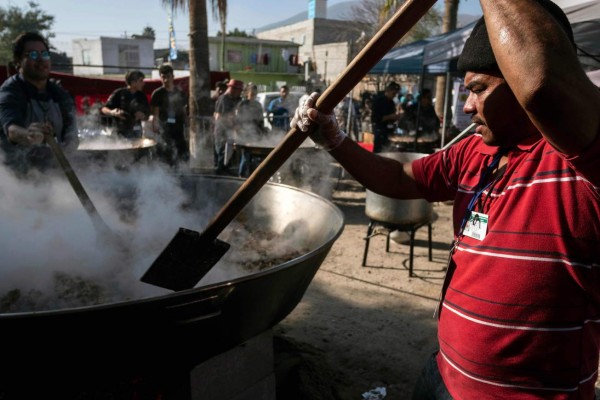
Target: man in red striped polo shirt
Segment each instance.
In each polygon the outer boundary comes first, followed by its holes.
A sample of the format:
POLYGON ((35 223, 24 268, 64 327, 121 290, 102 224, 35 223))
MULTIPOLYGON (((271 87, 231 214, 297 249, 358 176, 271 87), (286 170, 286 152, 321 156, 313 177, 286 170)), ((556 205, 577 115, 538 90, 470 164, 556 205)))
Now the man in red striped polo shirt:
POLYGON ((427 362, 412 399, 594 399, 594 384, 597 378, 600 337, 600 92, 588 79, 578 61, 569 22, 561 9, 549 0, 480 0, 484 16, 474 29, 459 60, 459 68, 466 72, 465 84, 470 93, 463 109, 477 125, 476 134, 441 152, 405 164, 367 152, 339 131, 332 114, 322 114, 314 109, 315 95, 297 112, 292 124, 305 131, 313 122, 321 127, 313 137, 365 187, 382 195, 399 199, 424 198, 430 201, 454 200, 455 238, 438 315, 439 351, 427 362))

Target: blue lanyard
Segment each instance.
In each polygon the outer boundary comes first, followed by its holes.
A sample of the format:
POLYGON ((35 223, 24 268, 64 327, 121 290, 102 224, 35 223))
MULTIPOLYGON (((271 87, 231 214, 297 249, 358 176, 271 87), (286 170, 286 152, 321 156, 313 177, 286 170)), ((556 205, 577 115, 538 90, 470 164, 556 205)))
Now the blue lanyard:
POLYGON ((466 212, 462 220, 460 228, 457 236, 460 237, 469 218, 478 201, 481 197, 484 191, 488 189, 495 181, 495 180, 485 183, 489 176, 492 171, 497 167, 499 163, 501 158, 507 153, 507 149, 499 149, 499 150, 494 157, 491 162, 481 175, 478 183, 475 189, 475 194, 471 199, 466 210, 466 212))
POLYGON ((439 318, 441 307, 454 272, 456 268, 456 264, 452 262, 452 257, 459 243, 465 226, 477 202, 485 191, 495 182, 495 180, 485 183, 491 172, 499 165, 500 159, 509 151, 506 149, 499 149, 490 163, 483 172, 477 185, 475 188, 475 193, 470 201, 462 221, 460 229, 454 241, 448 257, 448 264, 442 287, 438 304, 434 313, 434 317, 436 316, 439 318))

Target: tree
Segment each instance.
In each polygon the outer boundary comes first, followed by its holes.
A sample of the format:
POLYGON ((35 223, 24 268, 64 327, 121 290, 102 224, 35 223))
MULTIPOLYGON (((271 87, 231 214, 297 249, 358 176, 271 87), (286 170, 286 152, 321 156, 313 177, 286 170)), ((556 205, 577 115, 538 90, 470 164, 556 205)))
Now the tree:
POLYGON ((18 35, 24 32, 31 31, 38 32, 48 39, 55 36, 50 30, 54 22, 54 17, 41 10, 36 2, 30 1, 26 8, 19 8, 16 6, 10 6, 6 8, 0 7, 0 64, 6 64, 12 60, 12 44, 18 35))
MULTIPOLYGON (((445 6, 442 33, 447 33, 457 28, 457 21, 459 0, 445 0, 445 6)), ((446 90, 447 80, 446 76, 442 75, 436 79, 436 102, 435 106, 436 112, 439 116, 444 116, 444 106, 446 95, 446 90)), ((447 115, 449 117, 452 110, 448 104, 447 115)), ((446 121, 446 126, 450 126, 449 125, 446 121)))
POLYGON ((227 9, 227 0, 211 0, 211 7, 213 11, 213 15, 214 19, 220 22, 221 32, 221 47, 220 62, 221 70, 225 69, 224 68, 225 62, 225 37, 227 36, 222 34, 222 33, 226 31, 227 9))
MULTIPOLYGON (((367 39, 372 38, 397 10, 404 2, 399 0, 364 0, 358 5, 352 7, 352 21, 365 30, 365 35, 367 39)), ((429 37, 434 34, 436 34, 441 22, 441 17, 439 13, 436 9, 432 8, 405 36, 397 45, 400 45, 429 37)))
MULTIPOLYGON (((235 27, 233 31, 229 31, 226 36, 233 37, 234 37, 255 38, 256 36, 249 34, 245 31, 241 30, 235 27)), ((217 31, 217 36, 221 36, 221 31, 217 31)))
POLYGON ((213 147, 212 136, 209 128, 213 110, 210 95, 210 80, 209 57, 208 28, 206 4, 205 0, 183 0, 161 0, 164 6, 173 7, 174 10, 184 10, 189 7, 189 23, 190 53, 189 64, 190 71, 189 90, 190 143, 192 154, 198 156, 200 166, 205 167, 212 165, 213 147))
POLYGON ((155 30, 151 27, 149 26, 145 26, 141 34, 134 34, 133 33, 132 38, 138 39, 136 38, 146 38, 150 39, 155 40, 156 36, 155 30))

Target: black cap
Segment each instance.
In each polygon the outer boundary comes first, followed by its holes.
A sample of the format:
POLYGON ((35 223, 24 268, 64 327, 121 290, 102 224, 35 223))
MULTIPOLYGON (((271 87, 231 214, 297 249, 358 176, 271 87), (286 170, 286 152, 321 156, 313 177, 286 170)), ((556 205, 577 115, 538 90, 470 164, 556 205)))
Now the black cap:
MULTIPOLYGON (((498 66, 489 39, 484 17, 481 17, 474 27, 469 37, 465 43, 463 50, 458 60, 458 69, 463 72, 470 71, 476 72, 498 70, 498 66)), ((569 21, 562 9, 550 0, 535 0, 550 13, 560 25, 568 36, 575 48, 575 43, 571 26, 569 21)))

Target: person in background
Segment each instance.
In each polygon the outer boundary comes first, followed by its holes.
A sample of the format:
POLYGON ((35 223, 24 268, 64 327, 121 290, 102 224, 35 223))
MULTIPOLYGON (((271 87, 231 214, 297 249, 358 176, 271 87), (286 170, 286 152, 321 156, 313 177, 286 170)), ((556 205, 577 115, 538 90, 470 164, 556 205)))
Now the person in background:
POLYGON ((396 82, 389 82, 383 93, 380 93, 374 97, 371 110, 371 119, 374 138, 374 142, 373 153, 379 153, 385 150, 389 144, 389 135, 393 133, 395 128, 395 123, 402 116, 396 112, 396 106, 393 99, 396 97, 401 87, 396 82))
POLYGON ((211 97, 211 101, 213 106, 213 111, 216 104, 216 102, 221 95, 227 90, 227 81, 220 81, 216 83, 216 85, 214 93, 211 97))
POLYGON ((288 85, 282 85, 279 90, 280 96, 272 100, 269 104, 267 110, 272 116, 272 120, 271 122, 273 129, 287 132, 290 120, 289 117, 291 113, 293 113, 296 108, 296 104, 291 104, 288 98, 289 90, 288 85))
POLYGON ((152 92, 150 105, 153 117, 152 123, 154 132, 159 132, 159 143, 157 147, 157 154, 159 158, 170 166, 175 167, 181 163, 188 163, 190 154, 189 144, 185 130, 187 118, 187 95, 180 88, 175 85, 174 78, 174 72, 172 66, 166 64, 159 67, 159 74, 163 85, 152 92))
MULTIPOLYGON (((256 99, 258 89, 256 85, 252 83, 248 83, 244 90, 244 97, 240 102, 236 111, 237 118, 236 131, 236 141, 257 141, 266 131, 264 124, 263 109, 260 103, 256 99)), ((248 151, 243 149, 241 154, 238 173, 239 177, 248 177, 252 170, 252 159, 251 155, 248 151)))
POLYGON ((413 399, 594 399, 600 352, 600 127, 600 93, 582 69, 578 59, 571 26, 564 12, 550 0, 479 0, 484 14, 474 27, 457 62, 469 94, 462 110, 477 124, 476 133, 443 150, 405 164, 367 152, 340 131, 332 114, 322 114, 313 108, 316 99, 312 97, 292 121, 303 131, 318 122, 320 130, 313 135, 358 182, 380 195, 400 199, 424 198, 430 202, 453 201, 454 240, 437 310, 439 349, 428 359, 413 394, 413 399))
POLYGON ((45 136, 54 136, 59 144, 68 151, 76 150, 78 143, 78 133, 75 116, 75 107, 72 97, 58 85, 49 79, 51 68, 49 46, 45 38, 36 32, 26 32, 17 37, 12 45, 13 61, 18 69, 18 73, 8 78, 0 88, 0 126, 3 132, 0 136, 0 145, 4 154, 4 162, 20 176, 24 176, 32 169, 43 171, 52 166, 58 166, 50 149, 45 143, 45 136))
POLYGON ((142 122, 148 119, 150 114, 150 107, 146 95, 142 92, 145 75, 140 71, 134 70, 126 73, 125 77, 126 87, 116 89, 110 96, 105 104, 101 109, 102 115, 112 118, 112 124, 116 129, 117 134, 125 138, 141 138, 143 135, 142 122))
POLYGON ((441 122, 435 111, 432 99, 432 94, 430 89, 426 88, 417 96, 416 101, 406 107, 406 111, 401 122, 401 125, 406 125, 419 134, 435 134, 439 133, 441 122))
POLYGON ((402 113, 406 113, 408 108, 414 104, 414 101, 412 93, 407 93, 401 97, 400 100, 400 105, 401 111, 402 113))
POLYGON ((236 108, 241 99, 240 96, 244 88, 244 84, 241 80, 232 79, 227 82, 227 90, 218 98, 215 106, 214 119, 215 120, 214 133, 215 165, 215 173, 221 175, 227 172, 228 163, 226 149, 236 127, 236 108))
POLYGON ((349 94, 341 102, 337 104, 334 110, 337 119, 338 125, 343 127, 348 131, 347 133, 352 137, 357 139, 360 138, 360 129, 359 125, 360 117, 360 112, 359 103, 353 99, 349 94))

